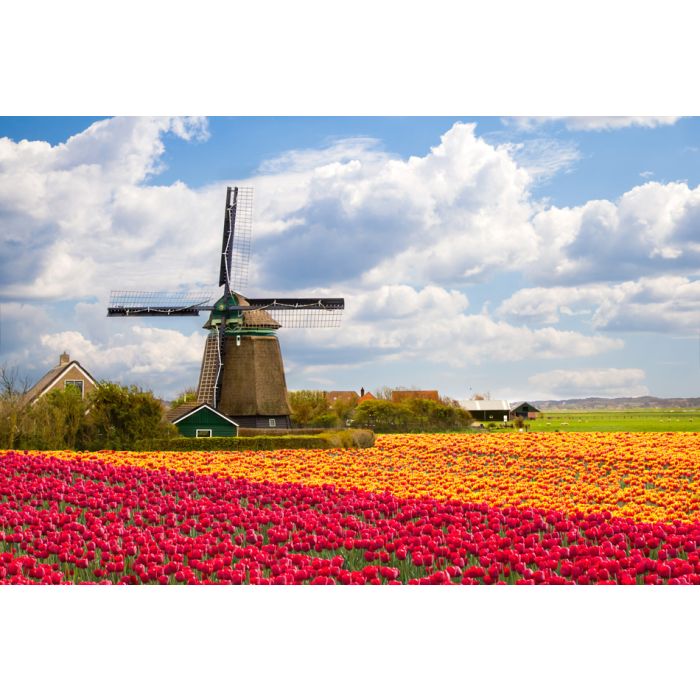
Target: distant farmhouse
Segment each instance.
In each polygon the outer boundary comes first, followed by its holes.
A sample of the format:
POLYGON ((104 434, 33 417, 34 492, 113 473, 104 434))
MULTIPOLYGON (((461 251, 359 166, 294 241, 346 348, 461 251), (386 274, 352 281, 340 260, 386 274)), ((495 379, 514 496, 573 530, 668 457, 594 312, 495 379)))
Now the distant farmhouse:
POLYGON ((511 417, 514 418, 536 419, 541 411, 529 402, 519 402, 519 403, 511 405, 511 417))
MULTIPOLYGON (((367 391, 362 387, 359 393, 355 391, 335 391, 325 392, 328 405, 332 407, 337 401, 341 401, 354 404, 370 400, 376 400, 376 396, 367 391)), ((438 390, 417 390, 393 390, 391 393, 391 401, 398 402, 413 399, 425 399, 435 401, 440 401, 438 390)))
POLYGON ((360 397, 356 391, 331 391, 326 393, 326 398, 329 406, 333 406, 337 401, 341 401, 349 403, 356 403, 360 397))
POLYGON ((460 406, 469 412, 474 419, 478 421, 501 421, 510 418, 510 406, 508 402, 504 400, 464 400, 459 402, 460 406))
POLYGON ((71 361, 68 352, 63 352, 59 358, 59 364, 51 369, 34 384, 26 393, 24 399, 25 404, 31 404, 48 392, 55 389, 61 390, 71 386, 76 387, 84 398, 94 389, 97 383, 90 373, 75 360, 71 361))

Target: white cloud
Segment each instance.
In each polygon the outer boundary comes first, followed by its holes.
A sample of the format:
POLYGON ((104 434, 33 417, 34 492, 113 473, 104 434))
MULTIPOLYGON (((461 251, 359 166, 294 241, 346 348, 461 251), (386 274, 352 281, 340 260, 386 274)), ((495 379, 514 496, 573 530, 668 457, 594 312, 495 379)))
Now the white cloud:
POLYGON ((589 336, 575 331, 564 331, 549 327, 532 329, 492 319, 484 313, 466 314, 467 300, 462 293, 433 287, 416 290, 409 287, 388 285, 375 290, 346 294, 346 316, 341 327, 332 331, 316 330, 282 332, 283 344, 308 362, 315 365, 353 362, 412 360, 455 367, 461 367, 486 361, 508 362, 525 359, 543 358, 547 359, 591 356, 623 348, 622 340, 598 335, 589 336))
POLYGON ((617 397, 646 395, 650 392, 644 383, 645 373, 642 369, 634 368, 607 368, 603 369, 594 368, 590 369, 559 369, 534 375, 529 378, 529 383, 539 398, 583 398, 599 396, 604 397, 617 397))
POLYGON ((504 119, 505 123, 525 131, 531 131, 542 125, 553 122, 560 122, 570 131, 595 131, 612 130, 631 127, 653 128, 675 124, 682 117, 672 116, 579 116, 557 117, 513 117, 504 119))
POLYGON ((667 274, 673 272, 690 272, 700 268, 700 246, 697 239, 697 232, 700 225, 700 186, 692 189, 680 181, 664 184, 649 182, 625 192, 618 201, 592 200, 579 207, 566 208, 550 207, 534 215, 533 224, 538 236, 539 254, 537 262, 527 269, 528 274, 549 284, 579 284, 601 280, 635 279, 646 274, 667 274))
POLYGON ((152 287, 173 285, 173 274, 178 273, 178 283, 193 283, 213 266, 216 242, 194 245, 200 233, 219 227, 221 195, 207 190, 196 194, 180 183, 167 187, 148 186, 147 178, 161 169, 162 137, 168 130, 184 138, 205 138, 206 122, 200 119, 145 119, 117 118, 93 123, 88 129, 55 146, 42 142, 0 140, 0 270, 5 298, 28 299, 74 299, 90 296, 105 296, 108 288, 136 282, 152 287))
POLYGON ((176 390, 184 388, 183 379, 188 378, 196 383, 206 334, 195 331, 188 336, 176 330, 139 326, 131 326, 120 334, 109 337, 102 342, 90 339, 77 331, 65 331, 49 334, 42 334, 39 339, 42 347, 56 356, 66 350, 97 378, 140 383, 148 387, 157 387, 161 390, 176 390))
POLYGON ((606 288, 602 286, 588 287, 547 287, 522 288, 500 304, 497 310, 497 314, 502 317, 527 323, 542 324, 554 324, 558 323, 562 314, 573 314, 572 307, 584 304, 586 309, 590 309, 591 304, 599 303, 603 301, 607 292, 606 288))
POLYGON ((595 328, 616 332, 625 331, 640 331, 664 333, 675 332, 696 334, 700 326, 700 280, 693 280, 683 277, 660 277, 644 279, 634 282, 626 282, 614 288, 611 294, 606 295, 598 306, 592 318, 592 323, 595 328))
MULTIPOLYGON (((289 288, 301 279, 320 286, 360 278, 363 285, 370 288, 385 284, 412 284, 447 283, 476 278, 487 270, 518 267, 535 254, 536 239, 529 221, 532 211, 528 192, 534 176, 512 158, 510 145, 492 146, 474 134, 474 124, 455 124, 427 155, 403 160, 377 150, 375 141, 359 140, 345 141, 321 151, 287 153, 252 181, 266 203, 260 212, 264 236, 256 242, 257 270, 264 276, 267 287, 289 288)), ((555 167, 551 162, 542 169, 555 167)))
POLYGON ((577 161, 582 157, 577 145, 571 142, 548 138, 530 138, 519 143, 509 144, 511 155, 518 165, 526 170, 539 184, 550 179, 555 175, 562 172, 570 172, 577 161))
POLYGON ((593 329, 600 331, 689 332, 695 332, 700 326, 700 281, 681 276, 659 276, 624 282, 616 285, 598 284, 570 287, 561 286, 528 288, 521 289, 499 305, 497 312, 499 316, 515 321, 538 324, 557 324, 563 315, 584 315, 593 329))

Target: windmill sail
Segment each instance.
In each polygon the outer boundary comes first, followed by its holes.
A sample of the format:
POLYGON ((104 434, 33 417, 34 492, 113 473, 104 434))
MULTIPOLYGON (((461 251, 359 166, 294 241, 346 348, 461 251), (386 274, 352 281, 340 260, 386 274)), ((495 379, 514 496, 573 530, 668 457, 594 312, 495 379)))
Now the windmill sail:
POLYGON ((247 284, 248 278, 248 271, 251 246, 253 191, 252 187, 228 187, 227 193, 222 244, 222 253, 219 277, 219 286, 225 286, 227 294, 230 290, 243 290, 247 284))
POLYGON ((161 291, 121 291, 111 291, 108 307, 108 316, 187 316, 198 315, 200 311, 207 308, 207 304, 211 299, 211 294, 200 291, 167 292, 161 291))
POLYGON ((336 327, 340 325, 344 308, 344 298, 269 298, 267 299, 246 299, 251 307, 263 311, 281 327, 288 328, 321 328, 336 327))

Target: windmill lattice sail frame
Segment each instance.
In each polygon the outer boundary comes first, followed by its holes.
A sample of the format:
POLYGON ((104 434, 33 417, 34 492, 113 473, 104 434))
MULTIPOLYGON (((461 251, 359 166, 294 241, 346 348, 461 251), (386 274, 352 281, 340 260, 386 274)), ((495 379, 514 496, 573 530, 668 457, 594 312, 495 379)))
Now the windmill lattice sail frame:
MULTIPOLYGON (((344 300, 340 298, 318 299, 296 298, 283 298, 247 299, 238 294, 241 304, 228 306, 228 310, 243 313, 242 326, 248 329, 269 327, 268 323, 256 324, 254 311, 258 310, 267 312, 282 328, 317 328, 340 327, 344 306, 344 300)), ((215 306, 211 304, 212 295, 208 292, 196 291, 169 292, 165 291, 121 291, 111 292, 107 311, 109 316, 196 316, 200 313, 215 310, 215 306)))
POLYGON ((221 286, 228 283, 228 289, 235 290, 244 290, 248 282, 248 275, 251 246, 253 211, 253 187, 235 187, 227 189, 227 198, 222 245, 222 257, 219 282, 221 286))

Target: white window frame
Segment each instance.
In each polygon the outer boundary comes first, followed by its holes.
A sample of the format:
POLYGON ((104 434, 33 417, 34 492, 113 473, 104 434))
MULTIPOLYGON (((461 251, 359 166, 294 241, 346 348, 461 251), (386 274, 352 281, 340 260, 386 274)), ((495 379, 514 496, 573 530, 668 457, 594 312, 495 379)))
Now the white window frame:
POLYGON ((212 429, 196 429, 196 435, 195 433, 196 438, 208 438, 212 437, 212 429), (207 433, 205 434, 199 434, 201 433, 207 433))
POLYGON ((274 428, 276 427, 276 419, 274 418, 269 418, 269 427, 274 428))
POLYGON ((64 390, 69 386, 73 386, 80 385, 81 397, 85 398, 84 397, 84 380, 77 380, 65 379, 64 382, 64 390))

